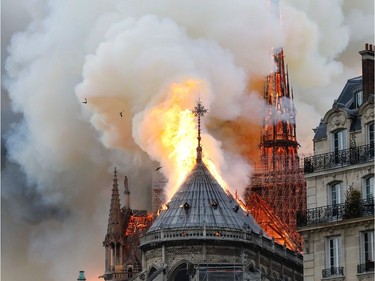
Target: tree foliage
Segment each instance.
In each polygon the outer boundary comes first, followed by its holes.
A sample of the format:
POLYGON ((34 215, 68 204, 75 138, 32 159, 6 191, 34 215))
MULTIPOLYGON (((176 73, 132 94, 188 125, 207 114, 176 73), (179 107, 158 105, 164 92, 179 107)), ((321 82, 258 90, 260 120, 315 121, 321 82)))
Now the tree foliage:
POLYGON ((345 207, 345 218, 350 218, 359 217, 361 214, 361 192, 357 189, 356 189, 351 186, 347 190, 346 194, 345 207))

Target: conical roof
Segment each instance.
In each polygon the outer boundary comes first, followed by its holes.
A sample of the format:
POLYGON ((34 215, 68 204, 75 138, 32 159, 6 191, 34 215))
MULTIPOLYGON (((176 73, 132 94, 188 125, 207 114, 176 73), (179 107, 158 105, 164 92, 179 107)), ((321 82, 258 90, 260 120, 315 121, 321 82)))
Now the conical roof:
POLYGON ((250 213, 245 214, 231 195, 228 195, 209 171, 203 161, 197 161, 195 166, 185 180, 168 204, 167 210, 162 211, 149 229, 148 234, 155 231, 179 228, 187 229, 192 228, 214 227, 218 229, 251 230, 256 233, 263 232, 250 213))

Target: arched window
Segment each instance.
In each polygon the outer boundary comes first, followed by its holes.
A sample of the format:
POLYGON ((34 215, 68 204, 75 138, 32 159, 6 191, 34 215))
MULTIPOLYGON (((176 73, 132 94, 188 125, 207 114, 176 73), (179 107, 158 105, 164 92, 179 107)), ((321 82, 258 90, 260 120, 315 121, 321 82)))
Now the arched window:
POLYGON ((347 149, 347 130, 345 129, 341 130, 339 130, 332 133, 332 148, 333 152, 337 153, 341 150, 347 149))
POLYGON ((346 128, 341 130, 338 130, 332 133, 332 140, 331 144, 332 150, 331 150, 334 154, 334 164, 338 164, 340 165, 345 159, 343 156, 346 154, 342 151, 348 148, 348 136, 346 128))
POLYGON ((133 275, 133 271, 132 267, 129 267, 127 271, 128 275, 128 278, 131 278, 133 275))
POLYGON ((342 182, 334 182, 328 185, 328 205, 335 205, 339 204, 344 203, 343 185, 342 182))
POLYGON ((373 199, 374 197, 374 175, 369 175, 365 177, 364 176, 362 183, 362 199, 369 200, 373 199))
POLYGON ((189 273, 188 270, 189 267, 187 263, 183 263, 176 267, 172 274, 172 278, 169 280, 176 281, 189 281, 190 279, 189 273))

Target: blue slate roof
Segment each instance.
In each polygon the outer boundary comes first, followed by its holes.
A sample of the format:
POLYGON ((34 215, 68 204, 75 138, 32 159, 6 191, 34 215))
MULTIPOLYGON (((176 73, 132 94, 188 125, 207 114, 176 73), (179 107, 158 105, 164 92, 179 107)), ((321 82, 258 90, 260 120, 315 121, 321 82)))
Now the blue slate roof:
POLYGON ((360 76, 348 80, 341 93, 336 102, 339 104, 343 104, 346 108, 351 109, 355 109, 353 108, 354 104, 354 93, 355 93, 362 90, 362 76, 360 76))
MULTIPOLYGON (((350 128, 350 131, 356 131, 361 129, 361 123, 360 118, 358 115, 358 109, 355 104, 355 95, 358 91, 362 91, 363 86, 362 83, 362 75, 348 80, 337 100, 336 99, 332 107, 332 108, 336 107, 341 109, 345 111, 352 120, 350 128)), ((327 138, 327 126, 322 120, 318 127, 314 130, 315 134, 313 140, 316 141, 322 140, 327 138)))
POLYGON ((318 127, 314 130, 315 134, 313 140, 315 141, 325 139, 327 138, 327 126, 321 119, 321 121, 318 127))

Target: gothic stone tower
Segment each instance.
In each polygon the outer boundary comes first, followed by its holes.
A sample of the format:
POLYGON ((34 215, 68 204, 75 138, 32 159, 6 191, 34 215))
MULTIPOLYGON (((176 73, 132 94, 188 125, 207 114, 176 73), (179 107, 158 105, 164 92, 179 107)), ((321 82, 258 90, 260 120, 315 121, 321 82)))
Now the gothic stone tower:
POLYGON ((153 220, 153 216, 145 210, 138 210, 130 209, 130 193, 128 185, 128 178, 124 177, 124 187, 125 205, 121 208, 118 184, 117 171, 115 167, 113 178, 112 192, 109 215, 107 231, 103 245, 105 248, 105 273, 101 277, 108 281, 125 281, 131 279, 133 275, 138 273, 141 269, 141 253, 139 247, 139 238, 142 232, 148 228, 153 220))
POLYGON ((125 239, 123 229, 122 215, 120 203, 118 184, 117 174, 116 167, 114 171, 112 193, 109 216, 108 223, 107 233, 103 245, 105 248, 105 272, 107 273, 122 270, 123 259, 125 247, 125 239))

